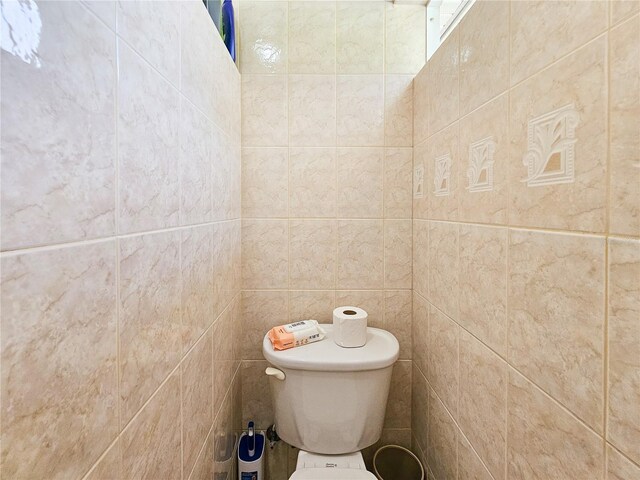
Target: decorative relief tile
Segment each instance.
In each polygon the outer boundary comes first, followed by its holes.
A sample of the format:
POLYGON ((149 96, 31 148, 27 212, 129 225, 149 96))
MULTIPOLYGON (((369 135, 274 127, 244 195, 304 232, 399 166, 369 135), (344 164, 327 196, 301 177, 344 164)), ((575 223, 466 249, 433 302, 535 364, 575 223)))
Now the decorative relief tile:
POLYGON ((592 232, 603 232, 606 226, 607 164, 607 38, 600 37, 513 88, 509 93, 510 107, 509 135, 511 140, 509 170, 509 224, 513 225, 592 232), (526 165, 532 164, 528 176, 519 160, 529 151, 526 165), (571 173, 571 149, 575 150, 575 162, 571 173), (576 117, 572 110, 579 114, 579 127, 575 128, 576 117))
POLYGON ((579 121, 579 115, 573 104, 570 104, 530 120, 528 124, 528 151, 523 158, 523 163, 527 168, 527 177, 524 181, 530 186, 536 186, 566 183, 573 183, 575 179, 575 144, 577 140, 575 136, 575 130, 579 121))
POLYGON ((487 103, 460 120, 459 133, 459 141, 461 152, 466 158, 460 158, 461 165, 473 165, 473 156, 475 152, 478 165, 476 169, 477 184, 469 178, 470 168, 460 168, 458 182, 466 188, 460 189, 458 207, 459 216, 458 220, 467 222, 497 224, 507 224, 509 159, 509 113, 508 94, 503 94, 487 103), (485 161, 490 164, 485 170, 481 166, 485 161))
POLYGON ((491 191, 493 188, 494 177, 493 172, 494 156, 496 144, 492 137, 488 137, 473 143, 469 147, 469 167, 467 171, 467 175, 469 183, 467 189, 472 192, 491 191))
POLYGON ((424 197, 424 175, 425 173, 424 164, 419 164, 414 167, 413 192, 413 198, 419 199, 424 197))
POLYGON ((437 196, 449 196, 451 187, 450 185, 451 169, 451 164, 452 162, 450 154, 446 154, 435 158, 434 163, 434 194, 437 196))
POLYGON ((430 219, 458 221, 458 207, 459 199, 466 191, 463 187, 467 184, 461 177, 459 170, 466 170, 466 159, 461 163, 459 153, 459 123, 456 122, 430 137, 426 144, 425 166, 429 169, 426 173, 428 180, 428 215, 430 219), (457 188, 460 182, 462 188, 457 188))

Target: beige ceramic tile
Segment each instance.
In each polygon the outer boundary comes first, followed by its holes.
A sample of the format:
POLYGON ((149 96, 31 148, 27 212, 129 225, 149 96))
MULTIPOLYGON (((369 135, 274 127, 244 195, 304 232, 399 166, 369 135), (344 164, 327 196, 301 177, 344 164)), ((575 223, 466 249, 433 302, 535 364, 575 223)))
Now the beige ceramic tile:
POLYGON ((87 480, 119 480, 122 478, 121 473, 121 467, 120 462, 121 458, 120 447, 120 441, 117 439, 115 444, 111 446, 108 450, 92 469, 85 478, 87 480))
MULTIPOLYGON (((640 129, 640 16, 636 16, 610 32, 609 75, 610 86, 609 99, 610 156, 609 231, 616 233, 640 236, 640 137, 638 133, 640 129)), ((624 2, 638 5, 640 2, 624 2)))
POLYGON ((431 306, 429 314, 428 351, 428 367, 427 378, 431 386, 454 418, 458 419, 458 397, 460 373, 459 368, 459 345, 460 329, 458 325, 435 307, 431 306))
POLYGON ((640 297, 640 242, 632 240, 610 239, 609 244, 608 333, 609 351, 608 394, 608 426, 607 435, 610 442, 633 460, 640 464, 640 305, 638 301, 640 297))
POLYGON ((412 353, 412 294, 411 290, 385 290, 384 297, 384 329, 392 333, 397 339, 400 345, 399 358, 402 360, 407 359, 411 359, 412 353))
POLYGON ((181 351, 180 284, 179 232, 166 232, 127 238, 120 240, 120 312, 119 320, 121 425, 125 425, 157 388, 179 361, 181 351))
POLYGON ((469 115, 461 119, 459 125, 460 165, 458 169, 459 187, 459 220, 473 222, 503 224, 507 224, 509 174, 508 95, 504 94, 483 106, 469 115))
POLYGON ((476 451, 495 479, 505 478, 506 421, 507 411, 506 396, 508 371, 506 363, 471 335, 461 329, 460 342, 460 410, 458 422, 476 451))
POLYGON ((509 13, 510 7, 508 2, 482 1, 476 3, 460 22, 460 115, 466 114, 497 95, 502 93, 509 88, 509 13))
POLYGON ((180 396, 180 375, 176 371, 166 382, 152 399, 127 427, 122 435, 122 460, 123 478, 181 478, 181 438, 180 431, 181 419, 180 396))
POLYGON ((212 396, 213 366, 212 341, 211 330, 202 336, 181 364, 182 383, 182 409, 183 427, 182 438, 184 443, 183 448, 183 478, 187 478, 194 467, 200 450, 206 439, 208 433, 213 424, 212 407, 212 396))
MULTIPOLYGON (((606 214, 606 162, 607 152, 606 129, 607 125, 606 106, 606 38, 602 37, 513 89, 510 95, 510 134, 511 138, 509 223, 515 225, 600 232, 604 231, 606 214), (554 140, 544 133, 558 127, 561 139, 554 140), (528 141, 528 128, 535 134, 536 138, 528 141), (571 134, 571 127, 576 121, 575 132, 571 134), (572 163, 574 180, 569 169, 572 163), (541 177, 542 173, 556 177, 541 177), (572 162, 572 148, 575 157, 572 162)), ((536 28, 536 36, 541 33, 536 28)))
POLYGON ((514 371, 510 369, 508 392, 508 421, 507 478, 512 479, 537 479, 560 478, 570 479, 601 478, 603 466, 603 455, 602 440, 594 433, 526 379, 514 371))
POLYGON ((242 288, 288 288, 288 223, 286 219, 279 220, 263 219, 244 219, 242 223, 242 288))
POLYGON ((337 73, 342 74, 358 74, 383 73, 384 35, 384 3, 375 1, 341 1, 336 3, 336 49, 337 73))
POLYGON ((386 148, 384 158, 384 218, 411 218, 412 214, 412 148, 386 148))
POLYGON ((302 289, 323 289, 335 288, 336 238, 335 220, 301 220, 291 219, 289 223, 289 281, 291 288, 302 289))
POLYGON ((564 55, 581 46, 607 29, 607 2, 599 1, 583 1, 549 2, 543 0, 529 1, 531 0, 514 2, 511 6, 510 56, 511 72, 511 85, 518 83, 564 55), (540 21, 534 19, 545 19, 540 21))
POLYGON ((384 112, 385 120, 385 145, 390 146, 405 146, 410 147, 413 143, 413 77, 409 75, 385 75, 385 108, 384 112))
POLYGON ((458 217, 458 199, 462 194, 464 186, 459 183, 458 170, 466 167, 467 161, 461 161, 464 153, 459 151, 458 136, 458 121, 428 139, 425 161, 424 195, 428 195, 428 206, 429 218, 456 221, 458 217))
POLYGON ((429 466, 434 472, 435 478, 442 479, 452 479, 457 478, 457 457, 458 429, 452 417, 434 391, 429 389, 430 393, 429 404, 428 444, 427 451, 427 455, 429 466))
POLYGON ((508 317, 509 321, 508 358, 511 363, 598 432, 602 432, 603 388, 603 374, 605 243, 603 238, 596 237, 511 230, 509 249, 508 317))
POLYGON ((233 429, 233 418, 234 412, 233 408, 232 395, 227 395, 222 407, 214 424, 214 469, 216 477, 226 479, 232 477, 232 469, 235 463, 234 453, 234 446, 236 439, 236 433, 233 429))
POLYGON ((472 447, 468 440, 458 431, 458 478, 468 480, 492 480, 493 478, 472 447))
POLYGON ((213 315, 213 294, 212 226, 206 225, 181 231, 181 269, 182 295, 181 308, 182 312, 183 348, 184 353, 199 338, 215 319, 213 315))
POLYGON ((385 14, 386 18, 385 31, 385 72, 396 74, 415 74, 421 69, 425 62, 426 10, 423 5, 396 4, 385 2, 385 14))
POLYGON ((421 370, 422 374, 426 376, 428 374, 429 356, 429 350, 428 323, 430 306, 426 300, 413 290, 413 308, 412 331, 412 358, 416 366, 421 370))
POLYGON ((180 2, 181 6, 180 15, 181 19, 180 42, 181 47, 180 82, 180 89, 183 94, 213 121, 216 121, 214 113, 216 108, 214 104, 221 101, 217 97, 218 90, 212 86, 221 84, 216 83, 217 77, 216 69, 220 69, 221 64, 216 48, 212 48, 212 42, 202 42, 203 37, 213 39, 215 43, 217 33, 214 25, 204 6, 201 2, 180 2))
POLYGON ((453 122, 459 117, 459 31, 455 28, 453 31, 431 57, 427 71, 427 82, 429 86, 429 91, 427 109, 427 122, 429 135, 432 135, 453 122))
POLYGON ((117 34, 141 55, 177 88, 179 87, 180 61, 180 4, 172 1, 154 1, 154 8, 150 8, 143 2, 117 1, 117 34))
POLYGON ((51 478, 60 479, 83 476, 117 435, 116 307, 116 289, 115 246, 112 241, 98 244, 25 254, 2 258, 1 300, 2 304, 2 462, 3 476, 7 478, 51 478))
POLYGON ((413 258, 412 273, 413 279, 412 286, 415 291, 424 297, 428 297, 429 261, 428 239, 429 231, 429 222, 422 220, 413 220, 413 258))
POLYGON ((336 142, 336 85, 334 76, 326 75, 289 75, 289 146, 335 146, 336 142))
POLYGON ((212 352, 213 372, 213 377, 212 381, 213 385, 212 399, 213 419, 220 415, 223 404, 232 383, 236 366, 233 349, 234 318, 231 309, 227 309, 215 323, 212 330, 213 344, 212 352))
POLYGON ((212 219, 212 187, 213 131, 213 124, 188 101, 185 97, 180 95, 180 148, 179 152, 180 198, 180 224, 183 225, 208 222, 212 219))
POLYGON ((629 16, 640 11, 640 3, 636 0, 613 0, 609 2, 611 8, 610 11, 610 25, 614 25, 623 20, 629 16))
POLYGON ((115 8, 115 1, 111 0, 83 0, 81 3, 85 5, 90 10, 110 28, 115 31, 116 17, 115 8))
POLYGON ((405 220, 384 220, 384 272, 385 288, 403 288, 410 289, 412 285, 412 221, 409 219, 405 220))
POLYGON ((640 468, 625 457, 609 445, 607 445, 607 473, 606 480, 636 480, 640 479, 640 468))
POLYGON ((241 374, 242 388, 242 424, 245 425, 250 421, 254 421, 257 429, 266 429, 275 422, 274 413, 272 402, 272 398, 269 385, 269 378, 265 373, 265 369, 269 366, 268 362, 263 360, 259 361, 243 361, 241 374))
POLYGON ((284 291, 243 291, 242 296, 242 318, 244 335, 242 359, 263 360, 262 349, 262 344, 263 338, 267 331, 273 327, 288 323, 288 292, 284 291))
POLYGON ((212 428, 198 457, 195 465, 188 480, 202 480, 214 478, 214 433, 212 428))
POLYGON ((507 229, 462 224, 460 228, 459 278, 460 284, 460 324, 501 356, 506 357, 507 341, 507 258, 508 235, 507 229))
POLYGON ((430 302, 451 318, 457 321, 459 308, 458 251, 458 224, 435 222, 429 222, 429 240, 428 257, 429 272, 428 297, 430 302))
POLYGON ((429 84, 428 69, 426 65, 415 77, 413 83, 413 145, 415 146, 420 144, 428 138, 428 124, 427 120, 428 108, 428 88, 429 84))
POLYGON ((363 147, 359 148, 337 148, 337 216, 344 218, 381 218, 383 214, 384 149, 375 147, 363 147))
POLYGON ((334 147, 304 148, 294 148, 289 148, 289 201, 290 215, 294 217, 334 217, 336 213, 336 151, 334 147))
POLYGON ((289 317, 292 321, 307 319, 314 319, 321 323, 332 323, 333 320, 332 313, 335 306, 335 292, 331 290, 324 291, 320 290, 313 290, 299 291, 291 290, 289 293, 289 317))
POLYGON ((240 39, 240 68, 243 74, 260 73, 287 73, 288 30, 287 25, 288 2, 280 1, 276 2, 268 1, 245 1, 240 3, 240 19, 239 25, 240 39))
POLYGON ((336 77, 336 92, 337 144, 341 146, 384 146, 384 75, 379 75, 340 75, 336 77))
POLYGON ((179 93, 173 87, 128 47, 120 41, 119 46, 118 120, 119 199, 120 203, 119 222, 120 232, 131 232, 177 226, 179 218, 179 166, 177 161, 179 149, 179 93))
POLYGON ((421 450, 426 449, 428 442, 427 438, 428 416, 428 406, 429 394, 427 381, 420 370, 414 364, 412 374, 412 404, 411 411, 412 433, 417 441, 421 450))
POLYGON ((307 1, 289 3, 289 73, 320 73, 331 74, 335 72, 336 64, 336 5, 332 2, 322 3, 307 1))
POLYGON ((413 148, 413 154, 412 193, 413 219, 425 219, 429 218, 429 206, 432 188, 433 179, 429 177, 429 164, 435 160, 429 158, 429 150, 430 144, 424 142, 420 145, 413 148), (417 172, 422 172, 422 182, 420 185, 417 172))
POLYGON ((241 270, 238 251, 241 245, 240 232, 239 224, 234 229, 234 224, 227 222, 213 224, 212 249, 213 277, 213 319, 218 317, 229 303, 239 288, 235 285, 240 283, 240 279, 241 273, 235 270, 241 270))
POLYGON ((343 306, 356 306, 363 309, 367 312, 368 316, 367 322, 369 327, 380 328, 384 328, 384 291, 380 290, 358 290, 354 291, 336 291, 336 298, 335 302, 336 308, 343 306))
POLYGON ((338 244, 337 249, 337 288, 350 288, 365 289, 382 288, 384 282, 383 273, 384 250, 383 245, 383 220, 338 220, 337 227, 338 244))
POLYGON ((265 148, 250 148, 244 147, 242 151, 242 217, 287 217, 288 213, 288 151, 287 147, 265 148))
POLYGON ((244 74, 242 78, 242 146, 286 146, 288 141, 287 104, 287 75, 252 75, 244 74))
POLYGON ((213 132, 212 183, 212 221, 239 218, 240 214, 239 202, 241 193, 241 150, 239 146, 232 144, 232 140, 217 127, 214 127, 213 132))
MULTIPOLYGON (((13 55, 3 48, 0 98, 2 159, 1 202, 2 250, 9 250, 30 246, 79 240, 109 235, 114 233, 115 190, 115 124, 114 120, 116 59, 114 35, 92 14, 77 3, 44 3, 38 6, 40 19, 46 26, 41 33, 37 54, 13 55)), ((17 35, 22 27, 5 18, 5 29, 13 28, 17 35)))
POLYGON ((399 361, 394 364, 385 416, 384 428, 411 428, 411 408, 412 398, 411 394, 412 374, 412 362, 408 360, 399 361))

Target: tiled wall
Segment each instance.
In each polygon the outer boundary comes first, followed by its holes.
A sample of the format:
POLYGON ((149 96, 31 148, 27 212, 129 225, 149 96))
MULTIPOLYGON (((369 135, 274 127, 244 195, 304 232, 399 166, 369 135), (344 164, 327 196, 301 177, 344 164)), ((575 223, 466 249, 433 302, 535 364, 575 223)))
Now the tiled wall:
POLYGON ((413 446, 429 466, 431 479, 640 479, 640 2, 606 2, 477 2, 414 80, 414 167, 425 168, 424 196, 414 199, 413 396, 413 446))
POLYGON ((227 478, 232 462, 225 460, 225 449, 239 425, 241 391, 237 329, 240 319, 240 77, 201 2, 132 2, 68 2, 2 3, 3 29, 11 25, 13 45, 2 39, 1 142, 2 164, 2 325, 2 476, 8 479, 126 479, 135 478, 176 479, 227 478))
MULTIPOLYGON (((394 5, 389 2, 240 1, 240 66, 242 74, 242 167, 243 328, 246 338, 243 347, 243 419, 254 419, 261 428, 274 422, 261 347, 262 336, 273 326, 308 317, 330 324, 334 307, 352 303, 368 311, 370 325, 388 328, 401 342, 401 359, 395 369, 384 438, 410 444, 411 330, 411 226, 412 78, 424 63, 425 7, 413 5, 394 5)), ((272 451, 271 458, 283 471, 272 470, 272 480, 286 478, 287 451, 272 451)))

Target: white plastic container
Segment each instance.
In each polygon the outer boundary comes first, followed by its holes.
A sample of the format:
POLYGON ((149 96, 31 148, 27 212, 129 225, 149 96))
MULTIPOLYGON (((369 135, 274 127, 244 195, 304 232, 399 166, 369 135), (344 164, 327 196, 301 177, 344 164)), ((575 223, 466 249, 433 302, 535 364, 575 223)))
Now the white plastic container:
POLYGON ((242 434, 238 446, 238 480, 264 480, 264 474, 263 463, 265 447, 265 436, 263 432, 255 432, 253 422, 249 422, 248 431, 242 434))

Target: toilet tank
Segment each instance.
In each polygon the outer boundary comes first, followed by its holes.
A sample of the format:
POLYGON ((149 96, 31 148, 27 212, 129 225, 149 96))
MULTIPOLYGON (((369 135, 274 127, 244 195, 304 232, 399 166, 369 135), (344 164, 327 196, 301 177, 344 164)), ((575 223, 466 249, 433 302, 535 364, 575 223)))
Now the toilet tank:
POLYGON ((375 328, 368 328, 366 345, 358 348, 342 348, 332 340, 332 325, 321 325, 328 335, 322 341, 283 351, 275 351, 266 335, 263 341, 263 355, 271 365, 284 373, 284 380, 270 375, 270 384, 275 414, 275 422, 278 434, 288 444, 310 452, 333 455, 356 452, 378 441, 382 431, 393 366, 398 357, 399 347, 397 340, 390 332, 375 328))

